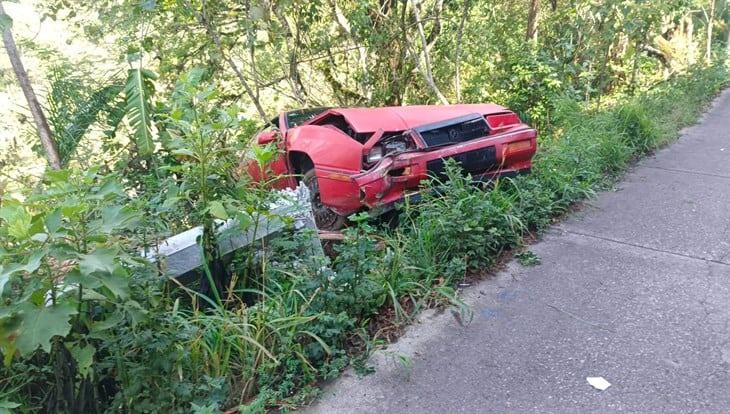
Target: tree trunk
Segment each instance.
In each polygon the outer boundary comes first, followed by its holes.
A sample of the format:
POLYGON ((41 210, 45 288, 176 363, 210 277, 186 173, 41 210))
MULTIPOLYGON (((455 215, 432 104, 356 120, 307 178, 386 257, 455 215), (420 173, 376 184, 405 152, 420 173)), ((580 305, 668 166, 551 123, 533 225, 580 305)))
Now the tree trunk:
POLYGON ((423 26, 415 0, 411 0, 411 6, 412 4, 416 24, 423 51, 425 69, 421 68, 420 62, 420 58, 414 50, 413 56, 417 66, 422 74, 426 82, 435 94, 441 103, 445 105, 449 104, 447 99, 440 90, 435 82, 433 76, 432 65, 428 45, 424 31, 423 26))
POLYGON ((705 59, 706 63, 710 64, 712 57, 712 41, 714 21, 715 16, 716 4, 716 0, 710 0, 710 9, 708 17, 707 32, 707 46, 705 59))
POLYGON ((538 35, 538 26, 539 16, 540 0, 530 0, 528 15, 527 29, 526 38, 531 41, 536 42, 538 35))
MULTIPOLYGON (((2 32, 3 42, 12 66, 27 102, 35 123, 41 142, 46 154, 46 157, 51 167, 56 170, 60 170, 62 165, 57 146, 41 106, 36 96, 31 84, 27 73, 23 65, 10 29, 12 28, 8 27, 2 32)), ((2 1, 0 1, 0 16, 6 14, 2 5, 2 1)))
POLYGON ((730 56, 730 20, 728 20, 727 25, 726 44, 726 55, 730 56))
POLYGON ((461 104, 461 57, 462 41, 465 24, 468 18, 470 5, 471 0, 464 0, 463 10, 457 34, 455 58, 455 82, 456 102, 461 104))
POLYGON ((693 18, 691 14, 687 14, 683 19, 685 23, 686 40, 687 50, 687 58, 685 62, 685 66, 690 66, 696 63, 697 57, 696 55, 697 51, 695 47, 694 40, 694 22, 693 18))
POLYGON ((637 86, 637 82, 639 71, 639 65, 640 53, 643 47, 642 45, 645 40, 645 35, 635 40, 634 54, 633 59, 632 71, 630 83, 630 91, 632 95, 634 94, 637 86))

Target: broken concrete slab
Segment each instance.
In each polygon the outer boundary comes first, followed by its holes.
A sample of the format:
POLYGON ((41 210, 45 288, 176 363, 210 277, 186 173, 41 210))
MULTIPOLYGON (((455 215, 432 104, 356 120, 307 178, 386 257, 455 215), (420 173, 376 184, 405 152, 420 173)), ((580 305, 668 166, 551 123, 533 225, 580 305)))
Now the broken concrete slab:
MULTIPOLYGON (((217 231, 219 248, 222 255, 226 256, 237 250, 257 242, 267 240, 277 236, 288 227, 287 220, 293 220, 294 229, 302 231, 308 231, 312 234, 311 253, 317 255, 324 255, 317 231, 309 199, 309 192, 305 186, 301 186, 296 189, 282 193, 279 200, 269 213, 255 218, 256 223, 242 229, 237 220, 233 219, 221 221, 217 231)), ((203 254, 200 241, 203 231, 202 225, 165 239, 154 248, 141 255, 154 262, 160 261, 166 276, 176 278, 189 274, 202 266, 203 254)))

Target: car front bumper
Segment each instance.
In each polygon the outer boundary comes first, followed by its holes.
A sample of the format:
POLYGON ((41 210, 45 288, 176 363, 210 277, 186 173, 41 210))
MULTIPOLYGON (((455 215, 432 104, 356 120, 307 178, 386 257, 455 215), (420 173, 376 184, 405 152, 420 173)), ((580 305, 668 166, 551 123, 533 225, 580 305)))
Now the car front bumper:
POLYGON ((359 203, 370 208, 387 206, 404 198, 408 193, 412 193, 420 187, 420 183, 434 174, 434 166, 438 166, 438 160, 453 158, 460 160, 469 160, 469 171, 474 179, 484 181, 500 176, 516 174, 529 170, 531 166, 531 160, 537 148, 535 129, 523 128, 517 130, 453 145, 430 149, 422 149, 385 158, 368 171, 351 176, 359 191, 359 203), (512 151, 509 143, 529 141, 529 145, 521 145, 519 151, 512 151), (484 158, 485 150, 488 150, 489 156, 484 158), (479 154, 476 158, 471 154, 479 154))

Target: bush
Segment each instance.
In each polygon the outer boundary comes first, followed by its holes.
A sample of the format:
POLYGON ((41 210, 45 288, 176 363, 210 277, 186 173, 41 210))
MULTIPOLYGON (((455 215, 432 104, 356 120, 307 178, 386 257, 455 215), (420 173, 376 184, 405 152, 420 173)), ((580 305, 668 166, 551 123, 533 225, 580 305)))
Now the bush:
MULTIPOLYGON (((540 232, 573 205, 612 183, 635 159, 669 142, 680 128, 694 121, 707 102, 727 82, 724 67, 718 66, 695 71, 639 96, 618 96, 612 104, 592 108, 557 95, 550 98, 549 128, 541 132, 533 174, 477 187, 452 163, 447 164, 447 180, 428 185, 420 204, 405 206, 399 226, 389 230, 373 227, 364 215, 355 217, 356 225, 348 229, 332 264, 306 254, 307 240, 295 235, 275 241, 258 255, 251 251, 234 261, 231 290, 207 310, 190 306, 206 299, 186 288, 160 287, 159 275, 134 257, 140 224, 150 219, 132 213, 130 195, 114 179, 95 173, 50 173, 46 193, 4 204, 0 214, 4 224, 0 238, 0 348, 6 364, 0 368, 0 404, 8 407, 22 402, 25 410, 71 411, 60 396, 90 411, 152 412, 208 412, 238 406, 242 412, 261 412, 271 407, 294 408, 316 394, 317 381, 334 377, 357 353, 366 352, 424 307, 435 304, 461 305, 456 289, 467 273, 492 267, 504 251, 521 246, 526 235, 540 232), (16 340, 25 332, 19 321, 29 312, 55 312, 57 305, 68 312, 51 315, 65 331, 50 335, 16 353, 16 340), (48 290, 56 293, 52 306, 44 306, 48 290), (57 278, 64 265, 72 271, 66 279, 57 278), (45 261, 33 255, 40 251, 48 255, 45 261), (71 287, 76 294, 68 294, 59 287, 71 287), (80 294, 78 284, 90 287, 80 294), (59 199, 60 208, 48 201, 59 199)), ((208 199, 198 211, 209 223, 227 212, 208 199)), ((219 188, 227 205, 237 203, 244 188, 219 188)), ((189 173, 171 177, 171 187, 192 178, 189 173)), ((247 214, 254 214, 266 202, 258 198, 247 214)), ((208 171, 197 175, 203 183, 210 183, 208 171)), ((189 164, 192 171, 208 166, 189 164)))

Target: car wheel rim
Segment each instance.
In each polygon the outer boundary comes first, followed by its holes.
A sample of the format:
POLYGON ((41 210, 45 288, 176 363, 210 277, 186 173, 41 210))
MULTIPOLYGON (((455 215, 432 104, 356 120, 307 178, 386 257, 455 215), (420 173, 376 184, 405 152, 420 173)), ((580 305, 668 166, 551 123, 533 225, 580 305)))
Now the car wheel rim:
POLYGON ((310 199, 314 217, 318 229, 325 230, 338 230, 340 226, 339 225, 342 217, 321 202, 317 179, 313 177, 308 180, 305 183, 309 189, 310 193, 310 199))

